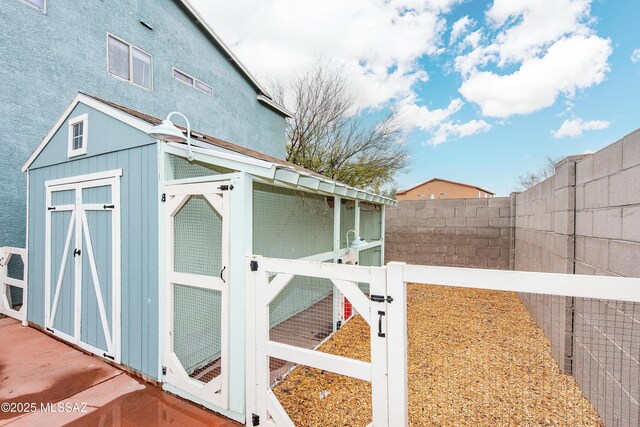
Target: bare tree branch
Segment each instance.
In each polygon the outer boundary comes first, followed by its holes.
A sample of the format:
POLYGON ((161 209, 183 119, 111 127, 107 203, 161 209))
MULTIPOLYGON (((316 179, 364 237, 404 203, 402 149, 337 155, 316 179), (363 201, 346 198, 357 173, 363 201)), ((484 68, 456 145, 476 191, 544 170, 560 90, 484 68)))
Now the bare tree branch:
POLYGON ((298 76, 289 84, 276 83, 272 85, 272 92, 278 102, 289 105, 290 110, 294 112, 294 117, 287 121, 287 160, 353 186, 377 190, 393 182, 395 174, 406 171, 409 159, 406 147, 398 142, 401 134, 401 123, 394 111, 377 120, 365 112, 355 108, 356 98, 348 86, 343 67, 331 67, 329 62, 319 60, 305 74, 298 76))

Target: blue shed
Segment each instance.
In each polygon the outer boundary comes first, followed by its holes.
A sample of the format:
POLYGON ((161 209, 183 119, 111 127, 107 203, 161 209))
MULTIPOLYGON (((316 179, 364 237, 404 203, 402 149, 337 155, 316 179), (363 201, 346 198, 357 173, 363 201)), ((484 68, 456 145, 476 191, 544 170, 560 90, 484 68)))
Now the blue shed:
MULTIPOLYGON (((78 93, 24 166, 28 182, 28 214, 27 225, 28 278, 27 319, 32 325, 140 375, 162 383, 163 388, 244 423, 246 418, 247 358, 247 314, 244 305, 251 292, 245 281, 245 256, 253 254, 281 258, 336 262, 350 253, 348 231, 364 239, 355 259, 362 265, 383 265, 384 206, 395 201, 341 184, 290 163, 192 130, 191 149, 184 143, 155 140, 147 134, 162 120, 101 99, 78 93)), ((320 304, 329 304, 328 332, 315 331, 311 338, 321 340, 346 316, 335 288, 326 283, 302 281, 277 297, 268 316, 272 328, 320 304)))

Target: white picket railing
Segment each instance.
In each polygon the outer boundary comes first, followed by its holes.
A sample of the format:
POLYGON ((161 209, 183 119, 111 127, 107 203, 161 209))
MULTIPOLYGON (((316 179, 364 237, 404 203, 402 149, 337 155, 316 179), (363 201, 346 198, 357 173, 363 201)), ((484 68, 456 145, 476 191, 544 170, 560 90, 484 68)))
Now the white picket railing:
POLYGON ((26 249, 9 247, 2 247, 0 250, 0 313, 21 321, 26 325, 26 309, 27 287, 26 283, 27 267, 27 256, 26 249), (22 270, 21 278, 11 277, 15 272, 10 267, 10 262, 13 257, 20 257, 22 261, 22 270), (20 289, 20 291, 12 290, 12 288, 20 289))

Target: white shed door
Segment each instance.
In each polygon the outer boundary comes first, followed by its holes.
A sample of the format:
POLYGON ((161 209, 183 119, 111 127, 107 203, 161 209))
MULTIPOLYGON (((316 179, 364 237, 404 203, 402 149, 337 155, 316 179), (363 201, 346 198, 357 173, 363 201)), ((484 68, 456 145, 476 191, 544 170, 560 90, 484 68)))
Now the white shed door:
POLYGON ((119 236, 119 178, 88 180, 78 177, 48 183, 46 192, 47 202, 46 225, 45 328, 56 335, 93 353, 119 362, 119 283, 120 279, 119 260, 120 253, 119 236))
POLYGON ((163 381, 171 387, 171 391, 215 405, 223 409, 228 408, 228 359, 229 337, 228 322, 228 298, 229 276, 228 264, 229 222, 228 183, 214 183, 175 185, 165 187, 166 206, 166 304, 165 348, 163 360, 163 381))

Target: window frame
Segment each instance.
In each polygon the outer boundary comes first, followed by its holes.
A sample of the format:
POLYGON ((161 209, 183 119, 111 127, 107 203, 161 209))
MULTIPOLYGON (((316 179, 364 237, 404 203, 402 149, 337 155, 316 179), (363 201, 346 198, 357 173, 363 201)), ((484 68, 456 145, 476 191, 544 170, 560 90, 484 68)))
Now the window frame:
POLYGON ((172 67, 172 77, 177 80, 184 84, 193 88, 208 96, 213 96, 213 87, 201 80, 196 78, 188 73, 187 73, 176 67, 172 67), (192 83, 190 84, 181 79, 176 77, 175 73, 183 74, 182 75, 191 79, 192 83), (211 93, 209 93, 196 86, 196 82, 197 82, 211 89, 211 93))
POLYGON ((87 154, 88 128, 88 114, 82 114, 82 115, 74 117, 68 120, 68 150, 67 154, 68 158, 75 157, 87 154), (73 142, 74 138, 73 131, 74 126, 82 122, 83 127, 82 140, 82 145, 79 149, 74 149, 73 142))
POLYGON ((33 4, 27 0, 20 0, 20 1, 28 6, 45 14, 46 14, 47 2, 47 0, 43 0, 43 7, 41 8, 33 4))
POLYGON ((111 76, 123 81, 134 85, 150 92, 153 92, 154 79, 153 74, 153 56, 148 52, 107 31, 106 42, 106 63, 107 73, 111 76), (109 38, 112 38, 128 46, 128 71, 129 77, 128 79, 111 72, 110 67, 109 38), (150 87, 148 88, 135 82, 133 76, 133 49, 134 49, 148 56, 150 61, 150 87))

